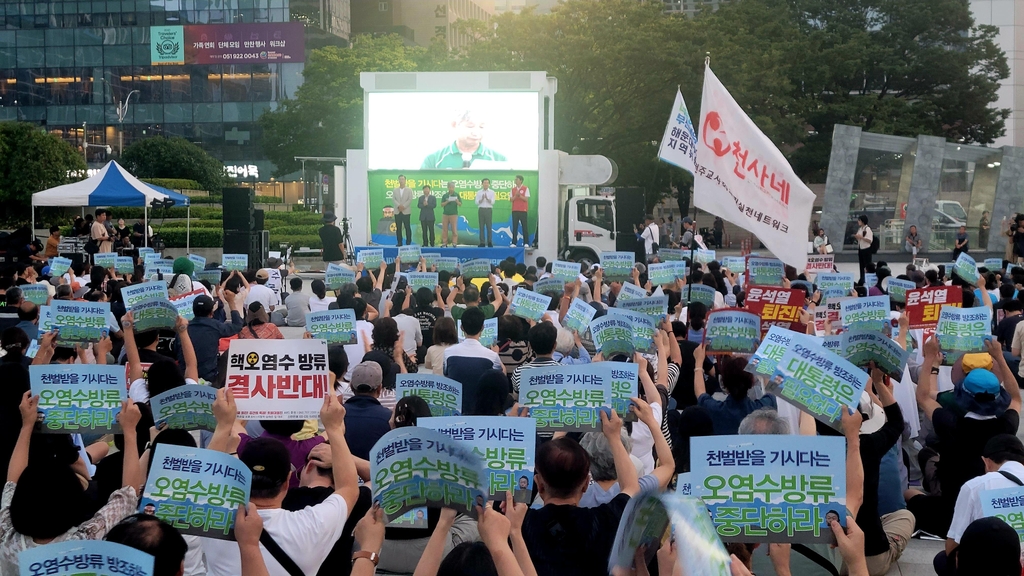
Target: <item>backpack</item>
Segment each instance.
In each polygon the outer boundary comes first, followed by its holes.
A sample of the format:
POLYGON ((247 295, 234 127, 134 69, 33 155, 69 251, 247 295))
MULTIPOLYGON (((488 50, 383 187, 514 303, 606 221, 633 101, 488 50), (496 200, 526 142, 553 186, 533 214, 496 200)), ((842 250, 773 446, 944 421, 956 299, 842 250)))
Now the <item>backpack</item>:
POLYGON ((880 247, 880 243, 877 235, 873 235, 872 240, 870 245, 869 250, 871 254, 877 254, 880 247))

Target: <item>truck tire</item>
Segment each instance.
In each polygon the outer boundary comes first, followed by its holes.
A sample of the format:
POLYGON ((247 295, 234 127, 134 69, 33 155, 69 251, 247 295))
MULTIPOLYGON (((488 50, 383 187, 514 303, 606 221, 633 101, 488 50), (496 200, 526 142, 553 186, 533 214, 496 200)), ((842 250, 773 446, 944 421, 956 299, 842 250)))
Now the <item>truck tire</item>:
POLYGON ((578 250, 571 252, 570 259, 576 262, 585 264, 587 268, 590 268, 592 264, 597 263, 599 260, 597 256, 591 250, 578 250))

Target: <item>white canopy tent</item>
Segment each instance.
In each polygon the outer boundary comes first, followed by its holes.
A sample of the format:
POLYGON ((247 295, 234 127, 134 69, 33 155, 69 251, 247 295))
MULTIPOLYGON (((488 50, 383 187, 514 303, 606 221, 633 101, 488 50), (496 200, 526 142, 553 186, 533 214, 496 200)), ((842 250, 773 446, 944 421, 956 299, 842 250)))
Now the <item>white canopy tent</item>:
MULTIPOLYGON (((169 202, 174 206, 186 206, 188 219, 187 223, 186 250, 190 249, 190 202, 187 196, 156 186, 142 182, 129 173, 115 161, 110 161, 96 175, 81 181, 38 192, 32 195, 32 229, 34 234, 35 226, 35 206, 56 206, 60 207, 81 206, 143 207, 146 225, 149 226, 148 207, 155 205, 162 205, 169 202)), ((144 242, 148 245, 148 233, 144 242)))

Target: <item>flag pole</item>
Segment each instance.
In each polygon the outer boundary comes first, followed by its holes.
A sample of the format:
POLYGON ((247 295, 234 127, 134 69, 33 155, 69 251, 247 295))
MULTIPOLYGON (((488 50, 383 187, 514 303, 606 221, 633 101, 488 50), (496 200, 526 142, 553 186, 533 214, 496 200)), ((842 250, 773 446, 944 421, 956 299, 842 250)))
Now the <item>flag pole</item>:
MULTIPOLYGON (((693 204, 693 216, 692 218, 694 229, 692 236, 690 250, 691 278, 695 266, 694 251, 695 239, 697 230, 696 223, 697 216, 696 195, 696 190, 695 181, 697 176, 694 173, 694 183, 691 195, 691 200, 693 204)), ((687 285, 687 298, 688 304, 692 296, 692 283, 688 278, 687 285)), ((710 52, 706 52, 705 65, 707 68, 710 64, 710 52)))

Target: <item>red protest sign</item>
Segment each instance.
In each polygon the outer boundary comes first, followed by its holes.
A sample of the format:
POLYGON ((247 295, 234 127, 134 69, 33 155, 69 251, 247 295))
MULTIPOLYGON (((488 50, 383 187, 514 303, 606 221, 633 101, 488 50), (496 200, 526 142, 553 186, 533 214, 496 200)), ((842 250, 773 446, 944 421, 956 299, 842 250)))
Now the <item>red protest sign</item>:
POLYGON ((804 305, 805 294, 804 290, 779 288, 768 286, 748 286, 746 294, 746 308, 759 316, 762 336, 768 332, 769 328, 773 325, 803 333, 806 328, 800 321, 800 311, 804 305))
POLYGON ((926 328, 935 328, 939 317, 941 307, 945 305, 961 307, 963 296, 962 289, 957 286, 944 286, 906 290, 906 312, 909 319, 911 329, 926 328))

